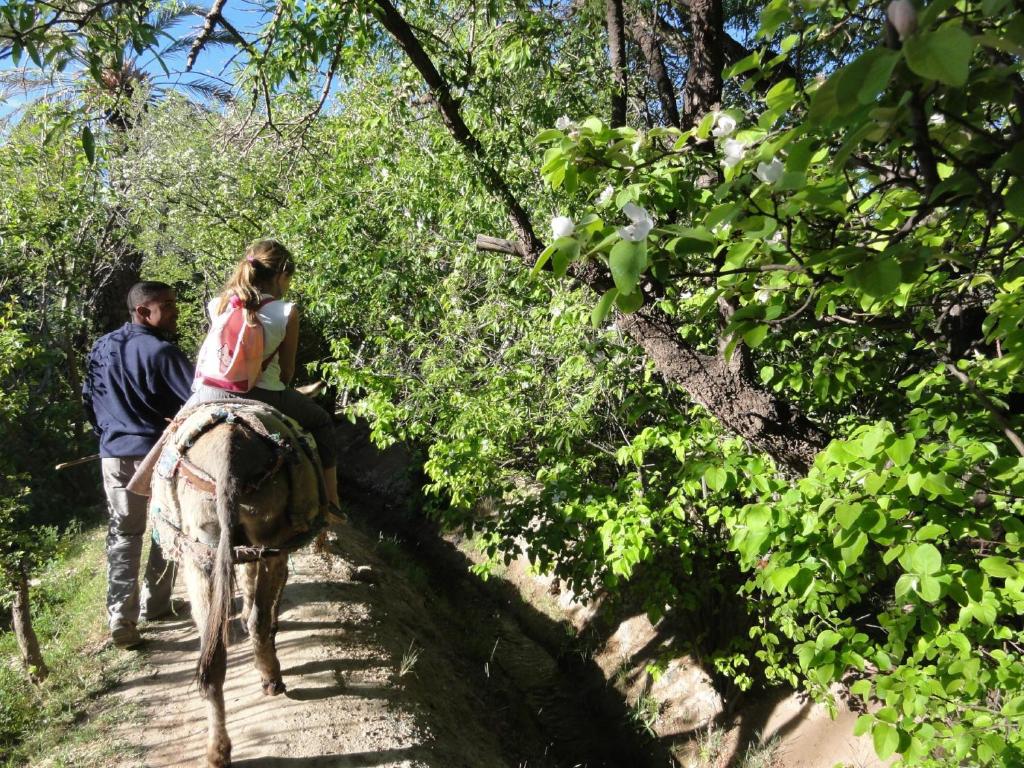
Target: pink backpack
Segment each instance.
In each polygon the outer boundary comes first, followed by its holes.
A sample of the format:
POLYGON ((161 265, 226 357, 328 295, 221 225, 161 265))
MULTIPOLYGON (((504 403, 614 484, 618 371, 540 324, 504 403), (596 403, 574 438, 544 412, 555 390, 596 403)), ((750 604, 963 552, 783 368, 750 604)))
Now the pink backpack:
MULTIPOLYGON (((247 320, 247 314, 242 300, 232 296, 228 308, 213 319, 210 330, 199 351, 195 378, 205 385, 240 393, 250 392, 277 352, 277 348, 268 356, 264 358, 264 332, 258 317, 252 325, 247 320)), ((274 300, 269 298, 259 304, 259 309, 274 300)))

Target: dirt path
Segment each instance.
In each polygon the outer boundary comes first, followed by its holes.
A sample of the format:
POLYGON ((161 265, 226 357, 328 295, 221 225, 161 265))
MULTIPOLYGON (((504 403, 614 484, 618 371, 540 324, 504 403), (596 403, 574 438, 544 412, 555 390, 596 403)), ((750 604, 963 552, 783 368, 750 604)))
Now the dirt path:
MULTIPOLYGON (((274 698, 262 696, 248 641, 238 631, 230 648, 225 695, 234 766, 427 766, 439 768, 549 767, 544 740, 527 725, 517 724, 486 689, 486 670, 470 669, 446 640, 447 627, 438 624, 424 587, 378 561, 372 541, 347 526, 340 529, 332 563, 306 552, 292 556, 290 580, 284 594, 277 645, 288 693, 274 698), (356 565, 371 565, 377 583, 353 579, 356 565)), ((199 640, 188 617, 144 626, 146 665, 118 691, 141 708, 141 725, 122 734, 144 756, 119 765, 159 767, 202 765, 205 737, 205 708, 192 678, 199 640)))

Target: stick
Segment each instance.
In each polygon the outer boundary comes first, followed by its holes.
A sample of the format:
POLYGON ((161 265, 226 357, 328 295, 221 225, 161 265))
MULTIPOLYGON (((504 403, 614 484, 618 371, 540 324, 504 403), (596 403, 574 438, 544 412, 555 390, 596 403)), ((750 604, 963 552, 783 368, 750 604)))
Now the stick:
POLYGON ((525 246, 521 242, 503 239, 481 234, 478 234, 476 238, 476 247, 478 251, 507 253, 508 254, 523 256, 526 252, 525 246))
POLYGON ((88 463, 101 458, 99 454, 91 455, 68 461, 60 463, 55 466, 55 471, 60 471, 64 469, 83 464, 88 463))

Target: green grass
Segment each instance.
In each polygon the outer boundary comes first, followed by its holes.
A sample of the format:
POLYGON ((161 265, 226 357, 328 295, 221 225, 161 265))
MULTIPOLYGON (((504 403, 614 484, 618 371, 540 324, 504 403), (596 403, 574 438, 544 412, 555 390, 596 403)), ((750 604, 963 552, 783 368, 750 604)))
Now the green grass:
POLYGON ((117 697, 105 697, 125 675, 143 661, 138 654, 115 649, 106 642, 108 636, 105 607, 106 571, 104 548, 105 527, 98 527, 66 537, 60 556, 39 576, 39 584, 32 589, 33 621, 51 677, 39 688, 30 684, 23 670, 15 638, 11 632, 0 633, 0 766, 11 768, 26 766, 102 766, 116 753, 123 759, 130 750, 118 736, 117 727, 135 717, 131 706, 117 697))

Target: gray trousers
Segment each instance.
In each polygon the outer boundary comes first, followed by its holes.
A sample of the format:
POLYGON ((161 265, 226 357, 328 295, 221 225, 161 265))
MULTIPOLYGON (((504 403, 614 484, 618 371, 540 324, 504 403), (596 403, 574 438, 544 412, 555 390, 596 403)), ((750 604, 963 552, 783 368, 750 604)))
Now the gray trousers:
MULTIPOLYGON (((103 483, 108 505, 109 523, 106 547, 108 566, 108 582, 107 605, 110 628, 121 622, 137 623, 140 613, 139 575, 142 549, 147 525, 147 498, 128 491, 125 487, 132 477, 142 457, 103 458, 101 462, 103 483)), ((142 596, 143 614, 147 619, 160 616, 170 611, 175 565, 165 560, 156 541, 152 541, 146 566, 142 596)))

